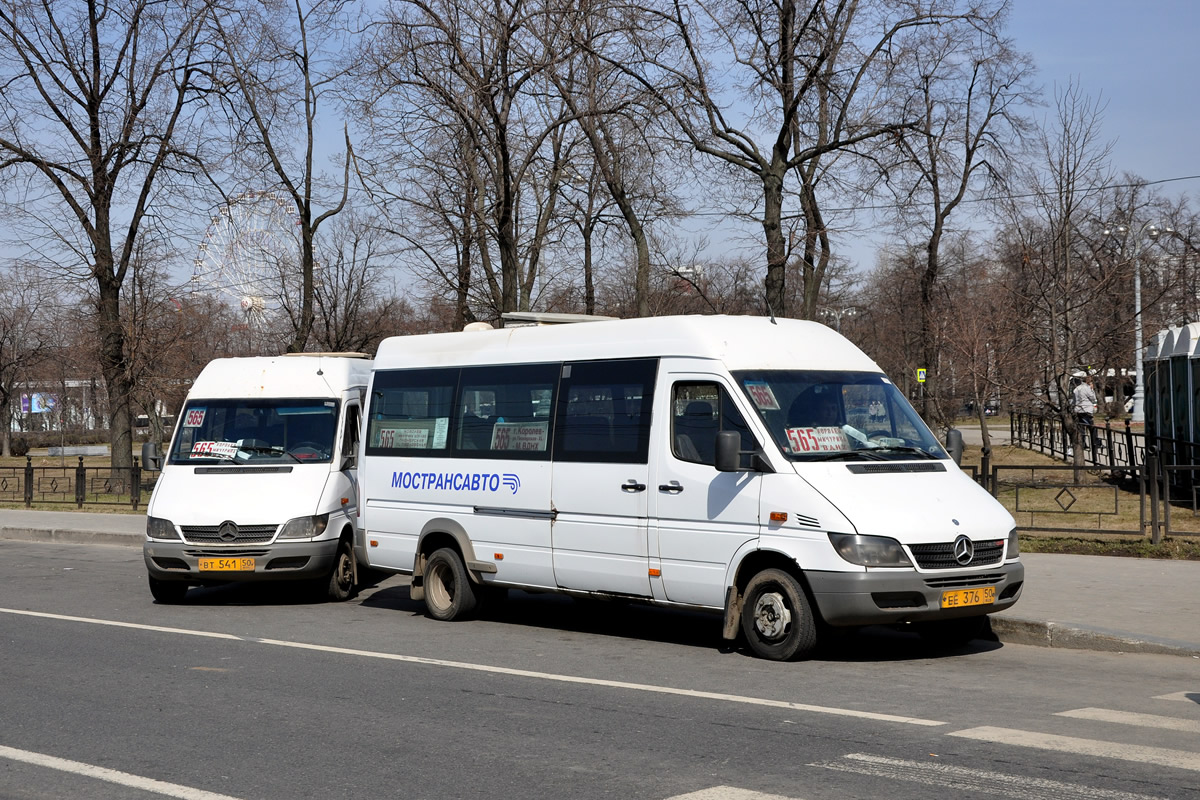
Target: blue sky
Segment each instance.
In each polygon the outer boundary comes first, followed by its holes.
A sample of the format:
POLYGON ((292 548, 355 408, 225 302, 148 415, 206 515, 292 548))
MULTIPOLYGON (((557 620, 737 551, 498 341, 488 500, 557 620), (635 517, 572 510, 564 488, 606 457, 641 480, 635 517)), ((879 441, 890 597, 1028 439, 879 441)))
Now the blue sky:
MULTIPOLYGON (((1112 158, 1116 173, 1128 171, 1150 181, 1200 174, 1200 40, 1200 2, 1188 0, 1013 0, 1009 31, 1019 47, 1033 55, 1038 67, 1037 79, 1045 88, 1048 103, 1053 101, 1053 88, 1075 78, 1086 93, 1107 101, 1103 124, 1104 138, 1115 140, 1112 158)), ((1200 179, 1170 185, 1168 191, 1195 194, 1200 187, 1200 179)))
MULTIPOLYGON (((1076 80, 1082 92, 1104 103, 1101 138, 1112 143, 1111 166, 1118 180, 1125 171, 1151 182, 1200 175, 1200 0, 1012 0, 1008 33, 1018 48, 1031 54, 1037 67, 1033 82, 1043 88, 1046 105, 1033 111, 1040 122, 1053 112, 1055 89, 1076 80)), ((870 222, 863 229, 843 240, 838 249, 861 274, 875 268, 880 246, 891 238, 885 230, 871 231, 870 222)), ((1164 183, 1157 188, 1170 196, 1200 197, 1200 178, 1164 183)), ((965 205, 951 226, 978 226, 985 236, 991 223, 967 220, 971 208, 965 205)))

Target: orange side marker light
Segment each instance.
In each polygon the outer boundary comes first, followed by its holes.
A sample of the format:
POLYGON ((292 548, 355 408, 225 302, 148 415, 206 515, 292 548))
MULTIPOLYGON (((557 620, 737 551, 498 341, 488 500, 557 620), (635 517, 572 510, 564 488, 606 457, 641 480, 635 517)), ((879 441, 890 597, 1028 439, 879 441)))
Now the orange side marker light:
POLYGON ((788 518, 788 514, 785 512, 779 512, 775 511, 770 513, 769 517, 772 522, 786 522, 788 518))

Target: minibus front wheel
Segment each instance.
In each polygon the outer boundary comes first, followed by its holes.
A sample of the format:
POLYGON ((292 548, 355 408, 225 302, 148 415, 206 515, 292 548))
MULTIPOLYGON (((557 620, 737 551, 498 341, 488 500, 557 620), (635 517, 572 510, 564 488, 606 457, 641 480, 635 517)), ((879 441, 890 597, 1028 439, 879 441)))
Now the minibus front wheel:
POLYGON ((794 577, 781 569, 769 568, 757 573, 746 586, 741 612, 741 626, 749 646, 756 655, 771 660, 784 661, 807 657, 816 646, 816 627, 811 608, 803 589, 794 577))
POLYGON ((425 603, 430 616, 437 620, 448 621, 466 618, 474 611, 477 603, 477 595, 462 560, 454 549, 445 547, 435 551, 427 560, 424 572, 425 603))
POLYGON ((148 581, 150 591, 154 599, 160 604, 177 604, 183 601, 190 586, 185 582, 158 580, 151 576, 148 581))

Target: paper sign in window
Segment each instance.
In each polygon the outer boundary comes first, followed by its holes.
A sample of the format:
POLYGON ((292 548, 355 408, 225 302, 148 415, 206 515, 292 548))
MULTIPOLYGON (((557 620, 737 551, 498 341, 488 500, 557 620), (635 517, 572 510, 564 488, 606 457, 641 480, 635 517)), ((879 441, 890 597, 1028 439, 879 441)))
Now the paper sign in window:
POLYGON ((494 425, 490 449, 494 451, 502 450, 533 451, 543 452, 546 450, 548 434, 548 422, 525 422, 505 423, 499 422, 494 425))
POLYGON ((801 427, 787 428, 786 433, 792 454, 796 454, 845 451, 850 449, 848 437, 839 427, 801 427))
POLYGON ((757 407, 761 410, 767 411, 780 410, 780 406, 770 386, 765 382, 746 382, 745 387, 747 392, 757 407))

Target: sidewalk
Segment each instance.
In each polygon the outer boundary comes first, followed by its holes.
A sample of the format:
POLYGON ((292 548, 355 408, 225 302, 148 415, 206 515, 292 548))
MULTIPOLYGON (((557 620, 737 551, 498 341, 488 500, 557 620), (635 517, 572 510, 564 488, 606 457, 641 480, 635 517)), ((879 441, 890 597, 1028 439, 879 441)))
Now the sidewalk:
MULTIPOLYGON (((1011 609, 991 616, 992 629, 1001 642, 1115 652, 1175 654, 1200 658, 1200 562, 1033 553, 1021 555, 1027 571, 1022 597, 1011 609)), ((145 515, 13 510, 0 509, 0 540, 100 544, 140 547, 145 531, 145 515)))

